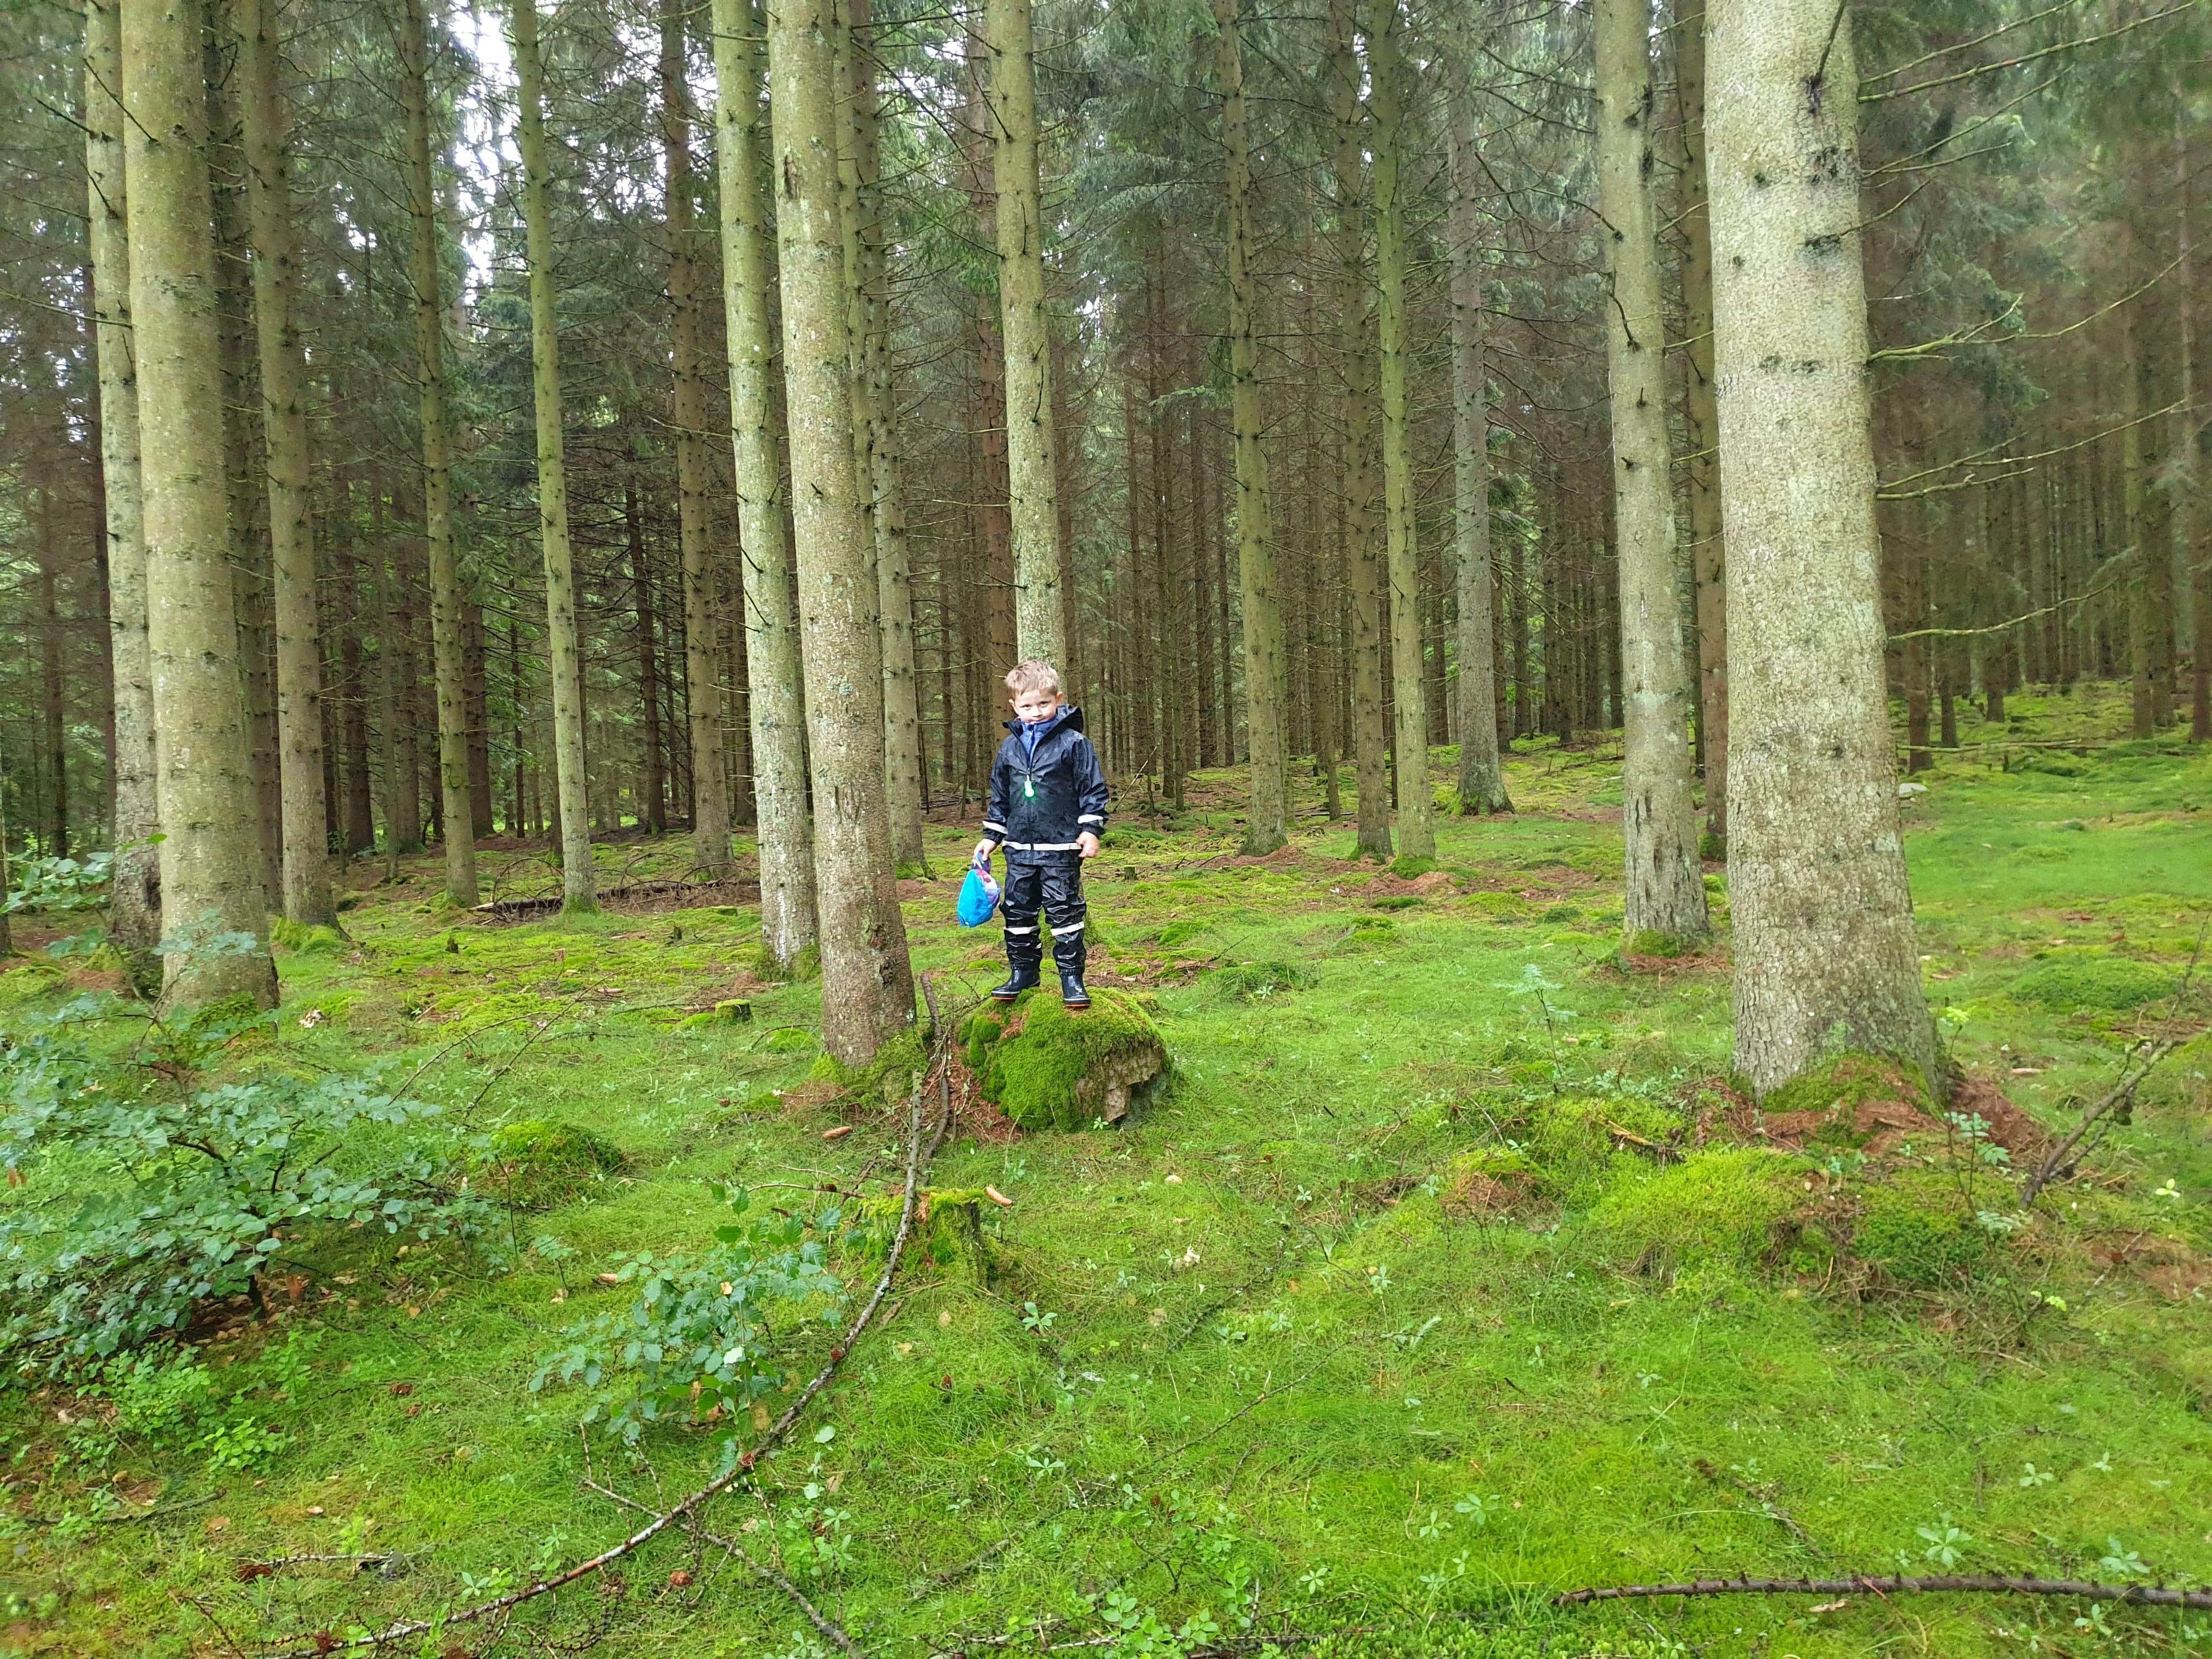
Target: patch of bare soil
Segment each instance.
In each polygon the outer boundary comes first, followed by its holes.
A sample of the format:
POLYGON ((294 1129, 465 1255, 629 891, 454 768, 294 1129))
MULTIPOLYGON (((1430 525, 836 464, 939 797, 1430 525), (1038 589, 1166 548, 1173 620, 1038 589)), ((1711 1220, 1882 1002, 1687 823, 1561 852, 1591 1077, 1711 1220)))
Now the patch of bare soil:
POLYGON ((2011 1103, 1993 1079, 1970 1075, 1963 1079, 1953 1097, 1952 1110, 1962 1115, 1978 1115, 1988 1124, 1990 1139, 2013 1155, 2015 1164, 2029 1155, 2040 1155, 2050 1143, 2046 1132, 2027 1113, 2011 1103))

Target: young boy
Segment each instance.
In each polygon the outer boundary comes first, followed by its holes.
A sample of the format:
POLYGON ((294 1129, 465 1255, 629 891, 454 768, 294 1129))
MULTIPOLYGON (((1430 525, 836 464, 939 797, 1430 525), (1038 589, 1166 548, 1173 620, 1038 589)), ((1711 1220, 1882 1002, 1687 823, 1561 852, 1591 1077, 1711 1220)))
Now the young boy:
POLYGON ((1065 702, 1057 671, 1048 663, 1030 659, 1005 676, 1014 714, 993 767, 983 838, 973 855, 982 865, 1000 845, 1006 850, 1006 872, 1001 908, 1010 975, 991 995, 1009 1001, 1039 983, 1042 950, 1038 925, 1040 905, 1051 927, 1064 1004, 1073 1010, 1090 1006, 1084 982, 1085 906, 1080 863, 1097 854, 1108 811, 1109 791, 1079 708, 1065 702))

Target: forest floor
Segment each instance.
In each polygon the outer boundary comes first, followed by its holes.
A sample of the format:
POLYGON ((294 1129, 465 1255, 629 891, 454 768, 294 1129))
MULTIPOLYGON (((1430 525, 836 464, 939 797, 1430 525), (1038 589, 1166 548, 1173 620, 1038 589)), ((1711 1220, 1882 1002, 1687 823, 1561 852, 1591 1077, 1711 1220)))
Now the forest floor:
MULTIPOLYGON (((2169 1060, 2081 1176, 2020 1212, 2015 1173, 1950 1128, 1795 1156, 1743 1143, 1751 1118, 1726 1085, 1731 1004, 1724 943, 1692 959, 1621 962, 1618 747, 1514 754, 1510 819, 1441 819, 1439 869, 1407 875, 1359 864, 1302 778, 1294 847, 1263 861, 1235 857, 1237 774, 1200 775, 1182 814, 1148 816, 1127 795, 1089 882, 1096 980, 1141 990, 1175 1059, 1172 1086, 1119 1128, 1017 1135, 963 1118, 927 1176, 938 1190, 991 1187, 984 1279, 915 1264, 786 1449, 705 1512, 879 1656, 1120 1634, 1124 1652, 1170 1653, 1257 1602, 1274 1628, 1360 1627, 1340 1653, 1964 1655, 2212 1652, 2212 1614, 1992 1595, 1751 1596, 1554 1608, 1554 1590, 1694 1577, 1945 1571, 2212 1582, 2212 1104, 2202 1042, 2169 1060), (1937 1194, 1883 1258, 1863 1221, 1902 1190, 1937 1194), (1862 1216, 1856 1249, 1831 1246, 1808 1219, 1823 1204, 1862 1216)), ((905 1117, 801 1085, 817 1060, 820 987, 758 978, 757 903, 503 925, 441 908, 435 858, 352 867, 342 946, 279 952, 284 1001, 258 1064, 334 1071, 399 1058, 453 1127, 561 1119, 612 1140, 622 1164, 518 1212, 475 1244, 389 1236, 280 1258, 269 1314, 211 1319, 182 1406, 32 1379, 0 1395, 9 1440, 0 1655, 246 1653, 459 1604, 609 1546, 641 1520, 584 1483, 666 1503, 713 1474, 724 1431, 664 1422, 631 1446, 579 1424, 588 1392, 532 1380, 577 1322, 635 1299, 599 1277, 628 1255, 711 1249, 722 1182, 811 1211, 823 1188, 896 1190, 905 1117), (750 1023, 696 1016, 742 996, 750 1023)), ((2119 698, 2017 698, 2004 726, 1977 721, 1903 805, 1925 973, 1952 1050, 1969 1075, 2061 1132, 2168 1007, 2126 988, 2179 982, 2212 907, 2212 752, 2127 742, 2119 698)), ((787 1596, 676 1533, 621 1565, 621 1593, 573 1589, 544 1631, 606 1657, 826 1652, 787 1596)), ((951 920, 974 817, 931 826, 939 881, 902 886, 915 962, 957 1005, 996 979, 999 933, 951 920)), ((20 1035, 100 979, 28 962, 0 976, 0 1025, 20 1035)), ((606 879, 684 873, 675 838, 603 848, 606 879)), ((780 1364, 811 1376, 835 1328, 779 1319, 780 1364)), ((501 896, 551 885, 541 849, 515 855, 501 896)), ((831 1261, 856 1301, 881 1263, 857 1244, 831 1261)), ((454 1628, 398 1650, 471 1654, 484 1633, 454 1628)), ((543 1602, 507 1629, 519 1653, 543 1602)))

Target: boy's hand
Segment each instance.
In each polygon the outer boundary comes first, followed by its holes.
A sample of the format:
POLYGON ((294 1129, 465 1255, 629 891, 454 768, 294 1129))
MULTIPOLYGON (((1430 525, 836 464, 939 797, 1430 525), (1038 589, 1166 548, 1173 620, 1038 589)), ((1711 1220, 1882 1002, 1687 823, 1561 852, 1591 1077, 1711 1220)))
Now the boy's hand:
POLYGON ((977 843, 971 854, 971 863, 977 866, 988 866, 998 843, 987 837, 977 843))
POLYGON ((1100 840, 1095 832, 1085 831, 1079 836, 1078 847, 1079 859, 1086 860, 1097 855, 1100 850, 1100 840))

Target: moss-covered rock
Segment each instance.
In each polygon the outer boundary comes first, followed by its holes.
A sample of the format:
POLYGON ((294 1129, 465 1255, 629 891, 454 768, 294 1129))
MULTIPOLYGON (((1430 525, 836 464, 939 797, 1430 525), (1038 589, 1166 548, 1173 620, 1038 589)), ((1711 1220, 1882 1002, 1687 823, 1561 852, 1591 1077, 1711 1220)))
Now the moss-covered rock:
POLYGON ((1996 1241, 1982 1225, 1959 1182, 1939 1172, 1911 1170, 1867 1188, 1851 1237, 1851 1253, 1899 1285, 1923 1290, 1957 1285, 1969 1279, 1990 1258, 1996 1241))
POLYGON ((2176 978, 2166 968, 2128 958, 2099 956, 2084 956, 2051 960, 2022 975, 2011 988, 2014 999, 2058 1012, 2100 1011, 2121 1012, 2172 994, 2176 978))
POLYGON ((1117 991, 1094 987, 1090 1008, 1070 1012, 1049 990, 1031 990, 1011 1004, 989 1003, 969 1018, 962 1033, 969 1065, 979 1078, 983 1095, 1023 1129, 1081 1129, 1097 1121, 1115 1123, 1158 1085, 1168 1072, 1167 1051, 1150 1018, 1134 1000, 1117 991))
POLYGON ((1744 1147, 1699 1151, 1668 1169, 1619 1181, 1592 1212, 1595 1222, 1648 1261, 1670 1267, 1687 1264, 1746 1268, 1790 1246, 1800 1232, 1796 1219, 1803 1195, 1802 1169, 1795 1161, 1770 1152, 1744 1147))
POLYGON ((487 1141, 483 1167, 495 1192, 528 1206, 556 1202, 623 1169, 625 1157, 613 1143, 587 1129, 556 1119, 526 1119, 509 1122, 493 1131, 487 1141))

